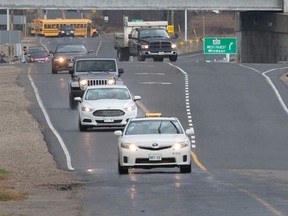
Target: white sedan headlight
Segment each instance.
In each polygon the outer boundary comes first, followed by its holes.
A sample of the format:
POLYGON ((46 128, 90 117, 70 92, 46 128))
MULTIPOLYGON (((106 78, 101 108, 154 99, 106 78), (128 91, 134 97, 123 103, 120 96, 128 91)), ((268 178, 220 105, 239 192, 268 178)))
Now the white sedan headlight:
POLYGON ((80 87, 81 90, 85 90, 88 86, 88 80, 84 79, 83 79, 79 81, 80 87))
POLYGON ((138 150, 139 149, 137 145, 128 143, 121 143, 121 147, 127 149, 129 149, 130 151, 134 151, 133 152, 138 150))
POLYGON ((180 150, 180 149, 188 146, 188 143, 184 142, 179 142, 177 143, 176 143, 172 146, 173 150, 180 150))
POLYGON ((147 44, 142 44, 141 47, 143 49, 149 49, 149 45, 147 44))
POLYGON ((131 104, 129 105, 127 105, 129 106, 123 109, 126 111, 132 111, 136 109, 136 105, 135 104, 131 104))
POLYGON ((92 108, 86 105, 82 106, 81 107, 81 111, 86 112, 91 112, 94 110, 92 108))
POLYGON ((177 45, 173 43, 171 46, 171 48, 176 49, 177 47, 177 45))

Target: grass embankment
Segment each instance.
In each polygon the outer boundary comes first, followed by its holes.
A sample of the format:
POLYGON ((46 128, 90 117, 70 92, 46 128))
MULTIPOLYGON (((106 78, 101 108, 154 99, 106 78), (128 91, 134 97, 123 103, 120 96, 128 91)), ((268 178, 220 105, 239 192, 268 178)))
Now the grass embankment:
POLYGON ((9 180, 9 178, 11 175, 12 174, 8 171, 4 169, 0 168, 0 201, 16 201, 25 199, 25 195, 23 193, 19 192, 15 189, 12 187, 6 186, 4 183, 9 180))

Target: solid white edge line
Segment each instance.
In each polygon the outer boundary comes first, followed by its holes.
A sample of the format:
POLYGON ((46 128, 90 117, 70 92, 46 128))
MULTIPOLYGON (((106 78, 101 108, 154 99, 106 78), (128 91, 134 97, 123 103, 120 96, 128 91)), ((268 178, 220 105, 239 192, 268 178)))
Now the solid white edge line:
POLYGON ((267 82, 271 87, 275 94, 279 102, 283 109, 286 113, 287 115, 288 113, 288 109, 280 94, 278 90, 275 86, 271 80, 266 74, 267 73, 268 73, 278 70, 288 69, 288 67, 278 68, 274 68, 267 71, 261 73, 260 71, 254 68, 240 64, 239 64, 241 67, 250 69, 256 72, 262 74, 260 75, 264 76, 267 82))
POLYGON ((38 104, 42 111, 46 121, 51 130, 54 134, 58 140, 61 146, 66 157, 66 161, 68 169, 71 170, 75 170, 72 166, 71 162, 71 158, 67 148, 62 138, 58 132, 54 127, 50 120, 49 116, 44 106, 38 91, 38 89, 35 84, 33 79, 30 74, 31 72, 31 68, 29 68, 28 75, 30 82, 35 94, 38 104))

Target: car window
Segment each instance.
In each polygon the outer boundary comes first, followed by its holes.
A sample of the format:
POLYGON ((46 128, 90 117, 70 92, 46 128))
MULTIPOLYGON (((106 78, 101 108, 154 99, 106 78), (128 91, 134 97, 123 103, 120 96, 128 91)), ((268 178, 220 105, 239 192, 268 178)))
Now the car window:
POLYGON ((127 100, 131 98, 129 93, 127 89, 121 88, 101 88, 99 89, 88 89, 85 98, 85 100, 93 100, 108 99, 127 100))
POLYGON ((43 47, 39 46, 35 47, 37 46, 33 47, 29 47, 28 50, 28 54, 35 52, 41 51, 45 51, 45 49, 43 47))
POLYGON ((127 127, 125 134, 128 135, 132 135, 151 134, 183 134, 183 131, 179 124, 179 122, 175 120, 151 120, 147 121, 131 121, 127 127))
POLYGON ((156 37, 163 38, 169 38, 169 36, 167 32, 163 29, 148 29, 146 30, 142 30, 139 32, 140 36, 140 38, 158 38, 156 37))
POLYGON ((67 53, 72 52, 87 53, 87 51, 86 47, 82 44, 73 44, 69 45, 58 45, 55 51, 57 53, 67 53))
POLYGON ((86 60, 78 60, 76 66, 76 71, 79 72, 89 72, 93 71, 97 72, 98 71, 111 72, 115 72, 116 70, 116 64, 114 60, 88 60, 84 59, 86 60))
POLYGON ((34 52, 30 55, 37 56, 46 56, 49 54, 45 51, 36 51, 34 52))

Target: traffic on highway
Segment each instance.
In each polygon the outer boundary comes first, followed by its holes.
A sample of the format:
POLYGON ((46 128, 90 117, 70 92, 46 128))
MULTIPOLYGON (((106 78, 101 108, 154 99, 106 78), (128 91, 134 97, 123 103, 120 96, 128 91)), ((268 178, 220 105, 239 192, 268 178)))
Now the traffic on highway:
MULTIPOLYGON (((57 74, 53 73, 52 63, 46 64, 29 64, 29 75, 37 90, 25 85, 26 90, 40 97, 34 97, 31 112, 44 128, 50 128, 43 132, 49 149, 60 169, 74 171, 84 184, 83 214, 88 215, 157 215, 238 216, 246 215, 251 216, 283 216, 288 214, 287 163, 288 141, 288 101, 287 86, 278 79, 287 69, 283 64, 240 64, 220 61, 206 62, 202 53, 179 55, 176 62, 168 59, 139 61, 136 54, 127 61, 118 61, 119 51, 115 50, 112 37, 101 34, 97 37, 84 37, 40 38, 40 44, 51 52, 62 44, 84 44, 90 52, 88 59, 115 59, 117 66, 126 72, 120 75, 123 86, 103 84, 107 88, 86 86, 88 90, 95 90, 93 102, 89 101, 88 92, 76 96, 77 109, 71 109, 70 85, 75 69, 57 70, 57 74), (119 90, 127 87, 127 104, 120 98, 106 98, 106 92, 113 86, 119 90), (123 120, 120 116, 133 109, 137 111, 137 117, 131 115, 123 120), (147 127, 131 135, 133 127, 140 123, 147 127), (158 113, 162 116, 144 116, 148 113, 158 113), (116 127, 116 119, 122 123, 120 129, 116 127), (101 123, 99 127, 91 121, 101 123)), ((85 74, 90 76, 92 72, 86 69, 85 74)), ((77 62, 88 56, 80 56, 77 62)), ((110 74, 107 69, 104 74, 110 74)))

